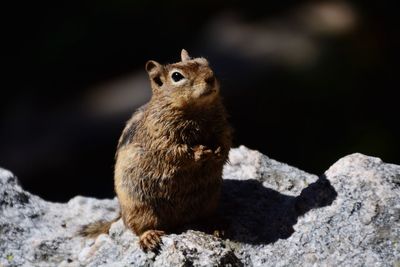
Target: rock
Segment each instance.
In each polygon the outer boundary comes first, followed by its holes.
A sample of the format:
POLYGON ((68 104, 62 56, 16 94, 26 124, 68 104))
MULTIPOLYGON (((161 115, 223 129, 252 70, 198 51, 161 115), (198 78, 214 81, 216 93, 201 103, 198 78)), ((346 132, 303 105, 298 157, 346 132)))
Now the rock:
POLYGON ((144 253, 139 249, 136 236, 125 228, 121 220, 113 224, 108 235, 101 235, 94 240, 81 238, 75 234, 82 225, 100 219, 113 219, 118 213, 118 203, 116 199, 101 200, 78 196, 65 203, 54 203, 48 202, 23 190, 11 172, 0 169, 0 266, 221 266, 400 266, 400 166, 383 163, 380 159, 357 154, 346 156, 338 161, 319 177, 304 172, 241 146, 230 153, 230 164, 225 165, 223 190, 219 214, 225 229, 225 238, 221 239, 205 233, 196 228, 164 236, 161 250, 157 253, 144 253))

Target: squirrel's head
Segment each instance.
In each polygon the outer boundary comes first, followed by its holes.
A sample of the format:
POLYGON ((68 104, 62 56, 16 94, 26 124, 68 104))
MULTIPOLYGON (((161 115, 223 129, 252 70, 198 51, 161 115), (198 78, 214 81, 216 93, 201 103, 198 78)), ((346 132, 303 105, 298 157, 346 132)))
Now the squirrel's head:
POLYGON ((181 61, 173 64, 162 65, 155 61, 151 60, 147 62, 145 68, 150 78, 154 98, 155 97, 160 97, 166 100, 172 105, 178 108, 184 108, 190 106, 201 106, 213 103, 219 97, 219 85, 209 65, 208 61, 204 58, 190 58, 187 51, 183 49, 181 53, 181 61))

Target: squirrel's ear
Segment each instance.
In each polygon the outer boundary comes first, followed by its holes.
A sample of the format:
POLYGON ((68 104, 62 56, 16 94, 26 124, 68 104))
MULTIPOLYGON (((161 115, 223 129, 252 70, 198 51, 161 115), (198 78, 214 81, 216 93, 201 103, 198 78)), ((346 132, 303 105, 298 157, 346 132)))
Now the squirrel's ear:
POLYGON ((148 60, 145 66, 146 71, 147 71, 150 78, 150 79, 160 87, 163 83, 161 79, 161 75, 163 67, 162 66, 162 65, 155 61, 151 60, 148 60))
POLYGON ((185 49, 182 49, 181 54, 181 61, 184 62, 190 60, 190 57, 188 53, 185 49))
POLYGON ((145 68, 149 75, 150 76, 152 76, 158 73, 161 73, 162 67, 158 62, 151 60, 150 60, 146 62, 145 68))

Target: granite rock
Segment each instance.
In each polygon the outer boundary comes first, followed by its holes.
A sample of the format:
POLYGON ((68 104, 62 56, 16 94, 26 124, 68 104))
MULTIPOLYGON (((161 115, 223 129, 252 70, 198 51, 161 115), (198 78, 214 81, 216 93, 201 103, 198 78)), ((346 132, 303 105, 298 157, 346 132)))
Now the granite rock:
POLYGON ((380 159, 359 154, 349 155, 339 160, 319 177, 271 159, 260 153, 242 146, 231 150, 228 164, 224 167, 224 181, 221 202, 218 213, 223 224, 224 238, 218 238, 194 228, 164 236, 162 247, 158 253, 143 253, 137 245, 138 237, 125 228, 121 219, 113 224, 108 235, 103 234, 95 239, 84 239, 76 234, 82 225, 101 219, 111 219, 118 215, 118 203, 116 199, 102 200, 78 196, 65 203, 54 203, 46 201, 25 191, 19 186, 17 178, 9 171, 0 168, 0 266, 193 266, 390 266, 400 266, 400 166, 383 163, 380 159))

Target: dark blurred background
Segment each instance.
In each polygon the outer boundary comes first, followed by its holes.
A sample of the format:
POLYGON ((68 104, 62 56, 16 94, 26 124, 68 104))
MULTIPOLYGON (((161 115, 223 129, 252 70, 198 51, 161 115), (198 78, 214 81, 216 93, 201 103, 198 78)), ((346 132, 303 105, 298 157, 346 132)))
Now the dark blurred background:
POLYGON ((113 197, 113 170, 115 147, 125 122, 133 111, 149 99, 150 89, 144 69, 145 62, 150 59, 165 63, 178 61, 181 48, 186 48, 192 56, 203 56, 209 59, 222 84, 222 92, 235 132, 235 146, 242 144, 258 150, 272 158, 291 164, 311 173, 320 174, 341 157, 354 152, 380 157, 387 162, 400 163, 399 99, 396 95, 399 85, 397 52, 399 48, 396 10, 393 5, 380 1, 231 1, 227 3, 212 1, 191 2, 187 1, 117 1, 78 1, 42 3, 35 1, 25 3, 19 2, 9 9, 3 11, 6 17, 5 30, 2 35, 3 43, 10 47, 6 50, 6 62, 1 96, 0 139, 0 166, 11 170, 18 176, 26 189, 49 200, 64 201, 77 194, 105 198, 113 197))

